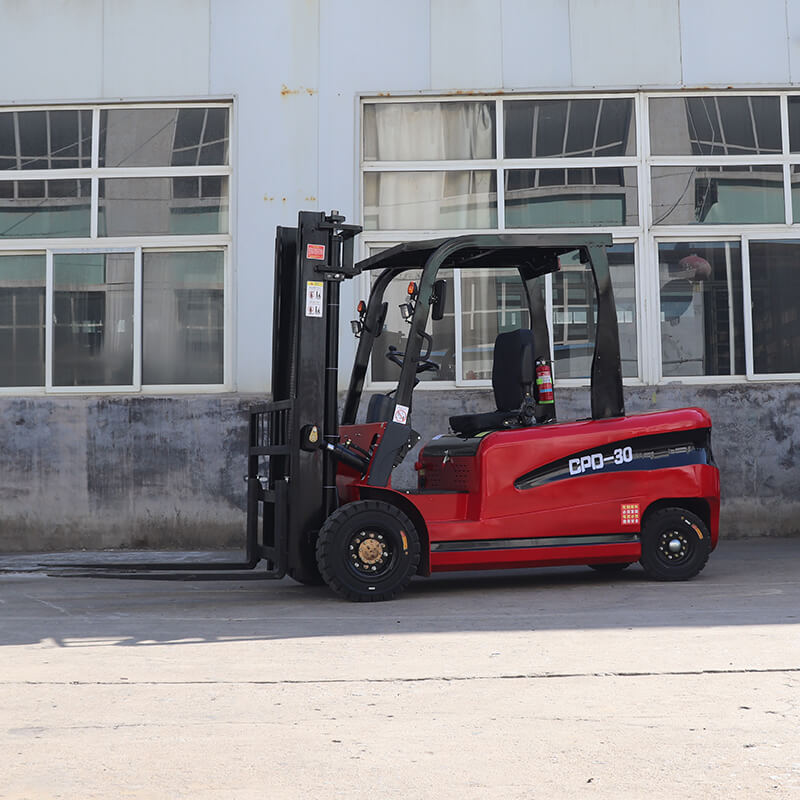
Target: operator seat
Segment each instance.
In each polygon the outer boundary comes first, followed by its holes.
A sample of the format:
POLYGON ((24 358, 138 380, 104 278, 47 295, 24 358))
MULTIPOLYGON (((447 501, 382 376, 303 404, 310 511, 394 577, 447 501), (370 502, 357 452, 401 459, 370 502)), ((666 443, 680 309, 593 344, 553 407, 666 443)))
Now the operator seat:
POLYGON ((520 413, 526 397, 532 400, 534 395, 535 357, 533 333, 530 329, 522 329, 499 334, 495 341, 493 357, 492 382, 497 410, 492 412, 458 415, 449 418, 450 427, 457 435, 470 437, 482 432, 505 429, 530 424, 522 421, 520 413))

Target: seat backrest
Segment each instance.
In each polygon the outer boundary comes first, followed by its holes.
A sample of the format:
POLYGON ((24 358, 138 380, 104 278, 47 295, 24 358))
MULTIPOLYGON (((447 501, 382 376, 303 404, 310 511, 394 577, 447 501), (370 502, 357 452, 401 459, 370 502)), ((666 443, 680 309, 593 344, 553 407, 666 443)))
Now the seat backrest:
POLYGON ((534 339, 531 329, 522 329, 499 334, 495 342, 492 373, 492 383, 498 411, 513 411, 520 408, 526 394, 533 396, 533 383, 535 374, 534 339))

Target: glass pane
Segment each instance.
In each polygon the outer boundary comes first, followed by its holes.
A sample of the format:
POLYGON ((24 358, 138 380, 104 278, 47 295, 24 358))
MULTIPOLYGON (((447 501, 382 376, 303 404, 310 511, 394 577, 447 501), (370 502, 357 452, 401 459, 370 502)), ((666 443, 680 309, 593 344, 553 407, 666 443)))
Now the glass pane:
POLYGON ((69 169, 90 167, 92 141, 91 120, 92 112, 88 110, 42 110, 21 112, 11 111, 0 113, 0 170, 33 169, 69 169))
MULTIPOLYGON (((579 262, 578 251, 560 257, 560 270, 552 274, 554 372, 557 378, 590 378, 596 335, 597 309, 596 294, 591 268, 579 262)), ((638 358, 636 325, 635 249, 633 244, 618 244, 607 249, 608 258, 616 304, 623 377, 634 377, 638 376, 638 358)))
POLYGON ((45 335, 45 254, 32 254, 28 255, 0 255, 0 386, 6 387, 21 386, 42 386, 44 381, 45 335))
POLYGON ((229 110, 225 108, 164 108, 144 109, 113 109, 100 111, 100 166, 110 167, 224 165, 228 165, 229 137, 229 110))
POLYGON ((652 208, 654 224, 678 224, 783 223, 785 218, 782 166, 712 166, 652 167, 652 208))
POLYGON ((505 157, 510 158, 575 157, 597 157, 628 156, 636 154, 634 104, 631 98, 507 101, 504 105, 504 127, 505 157))
POLYGON ((510 170, 505 172, 506 189, 505 200, 507 227, 568 227, 638 225, 638 201, 636 168, 605 168, 510 170))
MULTIPOLYGON (((517 269, 463 269, 461 275, 462 372, 464 380, 491 380, 495 339, 501 333, 530 326, 526 293, 517 269)), ((544 355, 549 358, 548 345, 544 346, 544 355)))
POLYGON ((497 226, 496 172, 492 171, 453 171, 449 172, 398 172, 368 173, 364 174, 365 200, 365 228, 369 230, 427 230, 481 228, 493 228, 497 226))
POLYGON ((91 207, 89 180, 0 181, 0 238, 31 238, 76 237, 89 236, 91 207))
POLYGON ((133 378, 133 297, 134 257, 132 253, 92 253, 88 254, 55 254, 54 260, 53 377, 53 384, 57 386, 104 386, 131 385, 133 378))
POLYGON ((662 357, 662 373, 665 377, 696 375, 728 375, 744 373, 743 294, 740 243, 733 242, 696 242, 662 243, 658 244, 662 357))
MULTIPOLYGON (((383 299, 389 304, 382 334, 375 340, 372 359, 372 381, 398 382, 401 368, 384 357, 391 345, 404 354, 408 339, 409 323, 404 320, 399 307, 408 302, 407 289, 410 281, 419 282, 422 270, 409 270, 393 280, 386 289, 383 299)), ((426 330, 433 340, 430 359, 441 366, 439 371, 428 371, 417 374, 420 381, 451 381, 455 379, 455 351, 453 270, 440 270, 438 277, 449 283, 443 320, 435 321, 429 317, 426 330)), ((380 252, 381 248, 375 248, 370 255, 380 252)))
POLYGON ((189 191, 183 178, 158 178, 100 179, 100 208, 99 231, 101 236, 156 235, 172 234, 183 235, 228 233, 228 179, 223 177, 203 178, 191 178, 193 190, 189 191))
POLYGON ((224 327, 224 253, 220 251, 202 252, 144 252, 143 257, 142 341, 143 345, 142 384, 219 384, 223 382, 224 327))
POLYGON ((420 103, 369 104, 364 106, 364 160, 403 161, 486 159, 496 157, 495 118, 495 102, 426 102, 420 103))
POLYGON ((773 96, 718 96, 714 97, 674 97, 649 99, 651 151, 653 155, 719 155, 780 154, 782 150, 779 98, 773 96))
POLYGON ((800 372, 800 269, 800 241, 762 241, 749 243, 753 338, 753 355, 754 371, 759 374, 800 372))

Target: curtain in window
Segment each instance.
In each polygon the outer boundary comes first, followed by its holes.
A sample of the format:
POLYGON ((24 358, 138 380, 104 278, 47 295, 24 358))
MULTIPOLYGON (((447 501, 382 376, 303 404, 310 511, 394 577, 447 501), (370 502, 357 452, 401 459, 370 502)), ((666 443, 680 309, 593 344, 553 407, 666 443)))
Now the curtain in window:
MULTIPOLYGON (((384 161, 407 161, 488 159, 493 157, 494 128, 489 103, 398 104, 376 105, 377 159, 384 161)), ((387 230, 486 227, 491 224, 491 209, 484 199, 490 192, 492 171, 476 171, 392 173, 389 180, 380 180, 377 201, 379 215, 378 228, 387 230)))

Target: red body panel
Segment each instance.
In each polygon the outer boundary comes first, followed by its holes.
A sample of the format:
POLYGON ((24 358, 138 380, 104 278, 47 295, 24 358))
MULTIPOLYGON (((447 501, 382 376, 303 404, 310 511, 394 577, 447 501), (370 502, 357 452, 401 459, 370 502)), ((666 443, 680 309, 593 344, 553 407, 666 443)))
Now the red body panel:
MULTIPOLYGON (((690 463, 689 447, 681 447, 682 435, 699 437, 712 426, 710 418, 703 409, 689 408, 597 421, 565 422, 493 432, 482 438, 473 455, 442 455, 440 447, 433 456, 423 450, 418 465, 421 489, 416 492, 390 492, 415 506, 427 526, 431 571, 596 563, 638 560, 640 522, 649 506, 658 501, 686 499, 704 504, 713 547, 717 544, 719 525, 719 472, 712 462, 690 463), (591 537, 604 534, 609 543, 585 544, 574 537, 591 537), (673 448, 637 443, 662 440, 679 443, 673 448), (634 459, 632 448, 619 446, 627 442, 647 451, 634 459), (523 478, 534 475, 527 484, 523 478)), ((340 467, 339 486, 343 502, 359 498, 366 482, 354 473, 340 467)), ((365 448, 383 430, 383 424, 342 427, 341 434, 365 448)))

